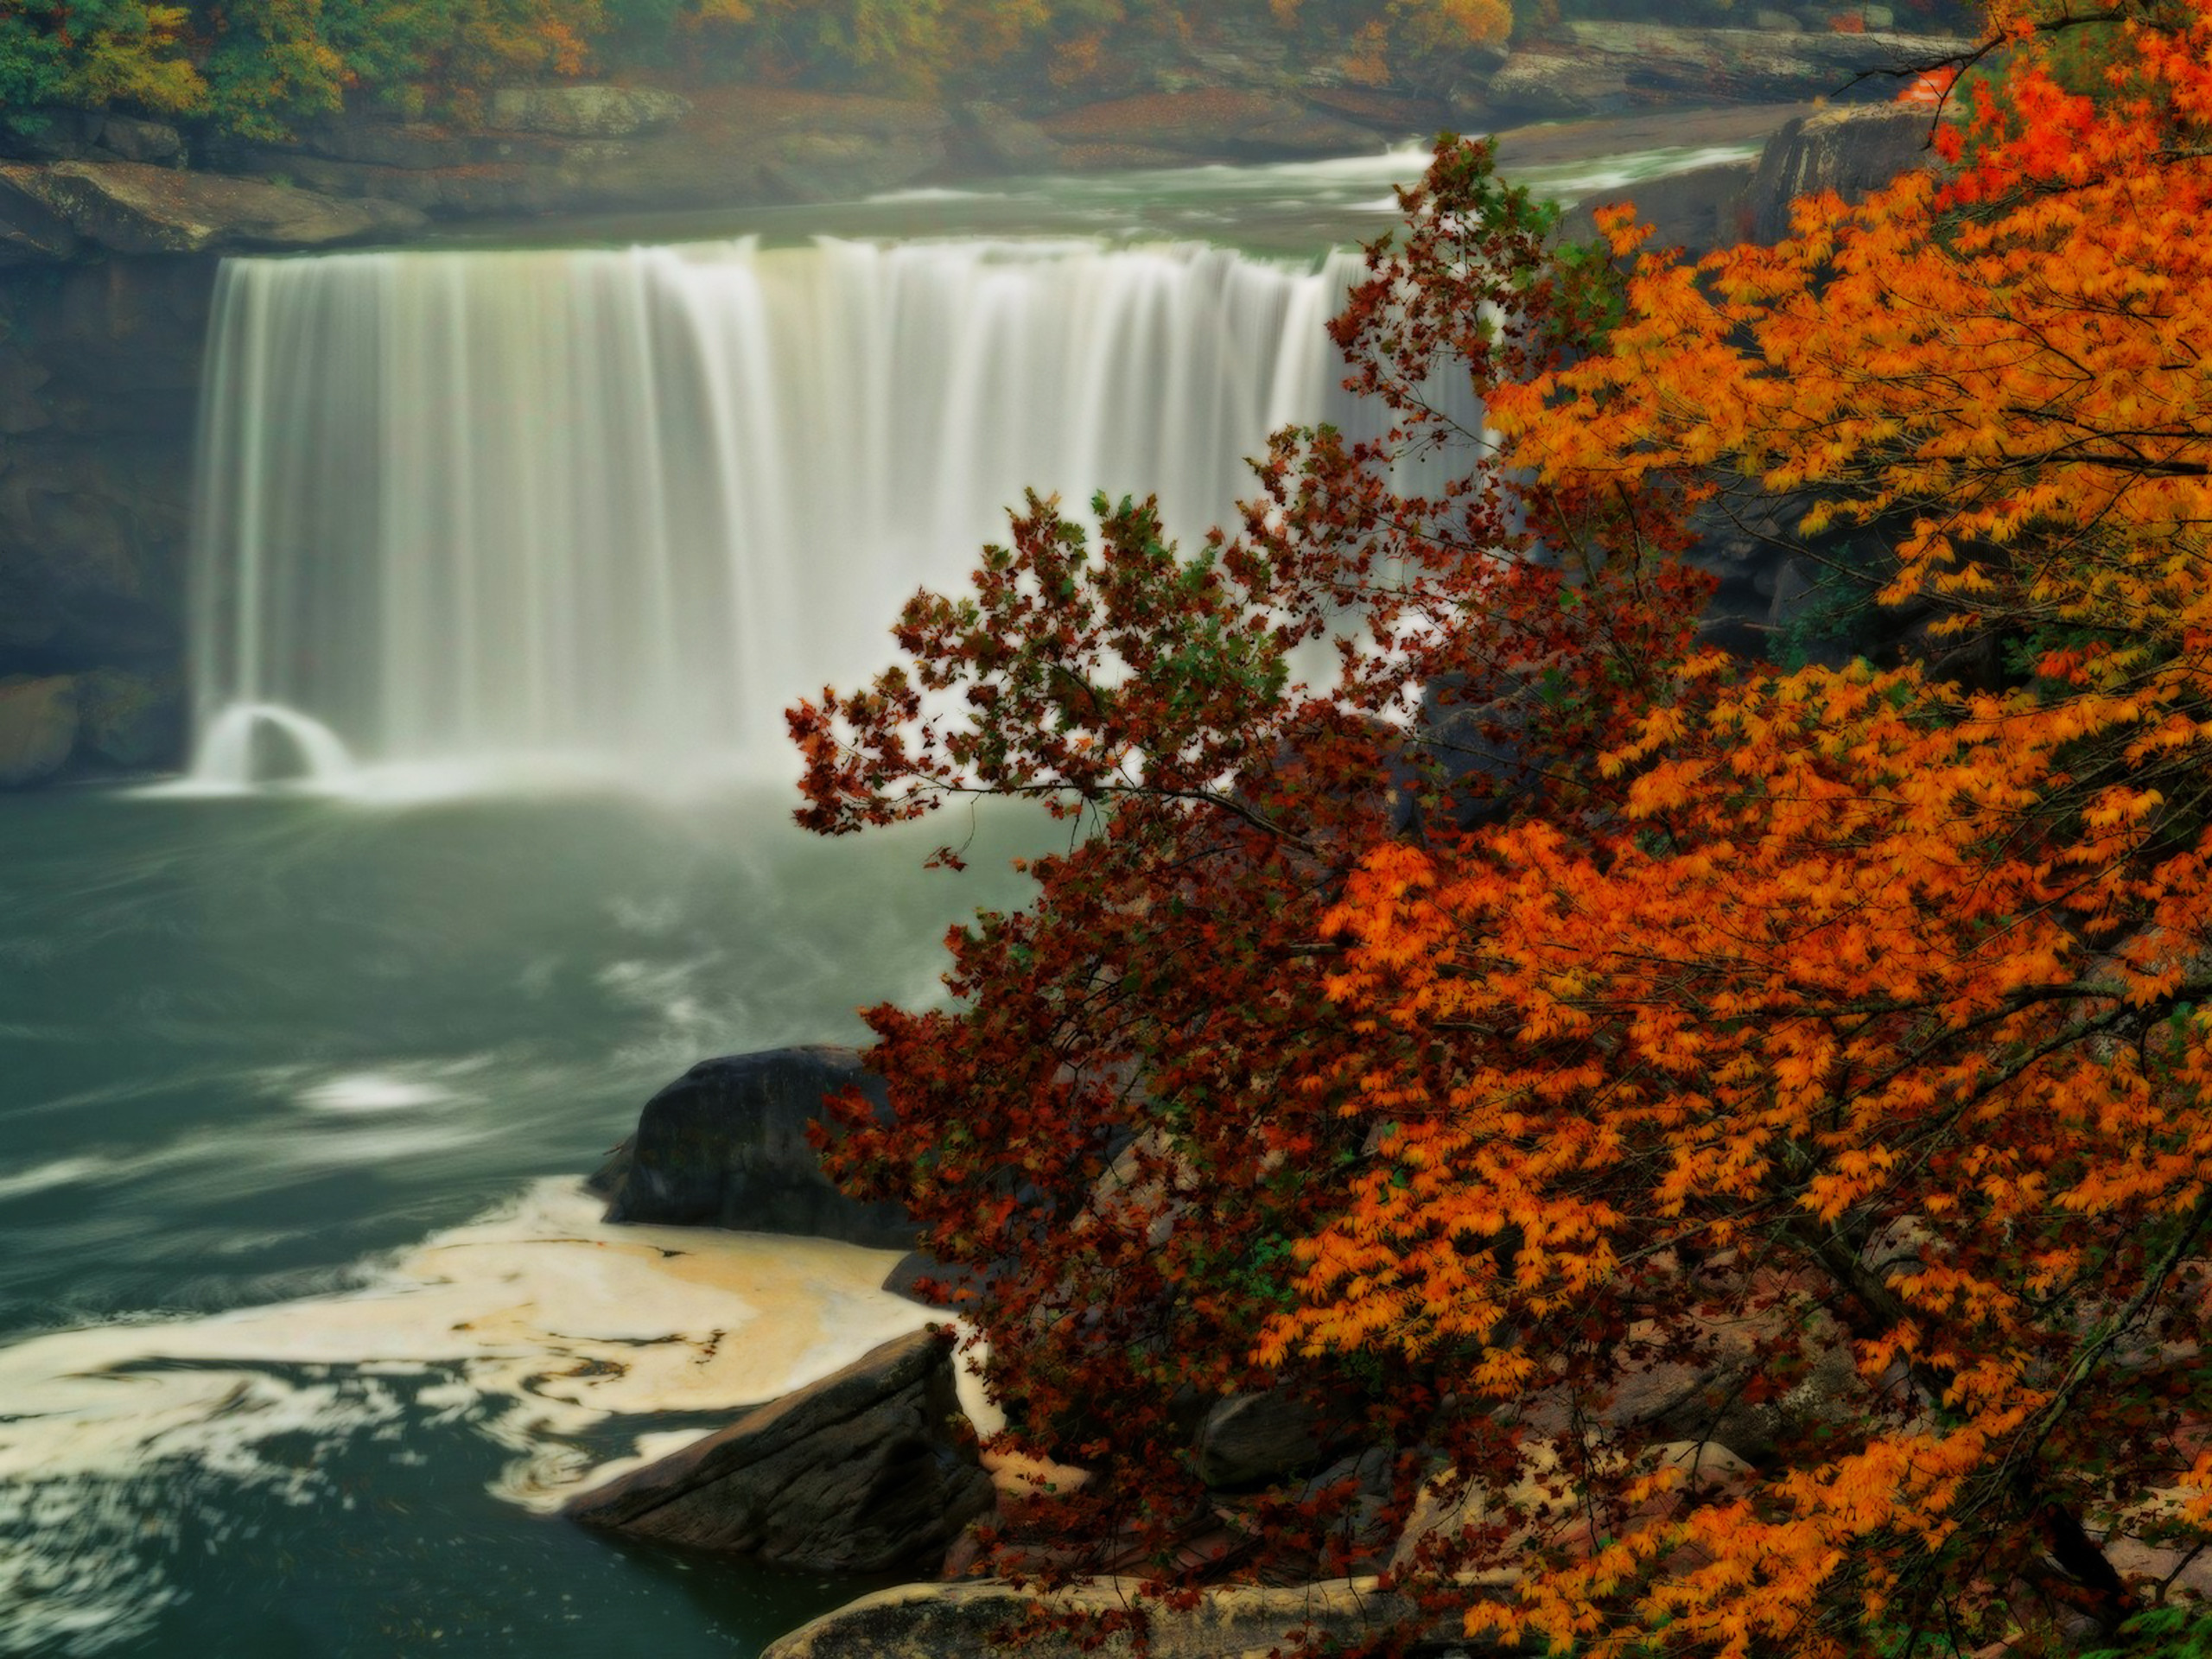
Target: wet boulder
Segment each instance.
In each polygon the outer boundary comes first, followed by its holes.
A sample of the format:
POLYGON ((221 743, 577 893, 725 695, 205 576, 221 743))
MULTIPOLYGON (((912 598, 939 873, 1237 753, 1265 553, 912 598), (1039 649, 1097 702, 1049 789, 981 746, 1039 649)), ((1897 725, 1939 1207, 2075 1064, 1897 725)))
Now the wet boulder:
POLYGON ((565 1512, 582 1522, 663 1542, 742 1555, 802 1570, 858 1573, 936 1570, 961 1530, 996 1501, 993 1481, 979 1463, 958 1404, 950 1338, 926 1329, 888 1342, 828 1378, 749 1413, 727 1428, 628 1476, 571 1500, 565 1512))
POLYGON ((827 1101, 855 1088, 881 1113, 888 1109, 885 1080, 865 1069, 855 1051, 831 1047, 796 1047, 702 1061, 652 1097, 643 1109, 637 1131, 591 1179, 591 1188, 610 1199, 606 1219, 616 1223, 708 1226, 828 1237, 874 1248, 906 1249, 914 1243, 915 1227, 900 1205, 860 1203, 842 1194, 823 1173, 807 1134, 810 1125, 827 1117, 827 1101))

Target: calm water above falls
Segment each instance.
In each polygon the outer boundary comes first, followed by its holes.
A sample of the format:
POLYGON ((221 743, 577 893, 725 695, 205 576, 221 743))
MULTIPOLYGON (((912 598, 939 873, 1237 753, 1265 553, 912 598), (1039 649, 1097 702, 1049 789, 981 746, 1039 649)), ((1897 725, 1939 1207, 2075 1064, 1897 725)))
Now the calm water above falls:
MULTIPOLYGON (((0 1655, 741 1654, 857 1587, 728 1570, 582 1534, 544 1513, 586 1471, 691 1433, 861 1351, 918 1317, 874 1292, 887 1258, 837 1248, 703 1235, 658 1240, 601 1228, 575 1186, 658 1085, 705 1053, 860 1036, 856 1004, 934 996, 943 927, 976 906, 1019 902, 1006 857, 1042 833, 1029 820, 984 819, 968 877, 918 875, 931 834, 817 844, 791 830, 780 793, 726 780, 785 771, 766 735, 784 697, 881 660, 880 624, 917 580, 953 581, 1015 486, 1164 488, 1186 524, 1221 512, 1270 422, 1323 413, 1329 365, 1309 336, 1338 281, 1311 249, 1378 227, 1385 183, 1419 164, 1413 156, 1307 168, 1233 169, 822 211, 817 221, 691 227, 770 240, 702 249, 252 262, 232 283, 238 350, 211 413, 200 689, 208 729, 238 702, 281 709, 336 792, 62 792, 0 801, 0 1655), (482 785, 553 755, 632 775, 725 774, 683 805, 639 794, 485 792, 482 785), (1125 244, 1166 234, 1306 252, 1286 264, 1125 244), (935 227, 990 241, 775 246, 807 228, 868 238, 935 227), (1008 244, 1036 231, 1105 241, 1008 244)), ((1697 159, 1676 154, 1612 166, 1630 176, 1697 159)))

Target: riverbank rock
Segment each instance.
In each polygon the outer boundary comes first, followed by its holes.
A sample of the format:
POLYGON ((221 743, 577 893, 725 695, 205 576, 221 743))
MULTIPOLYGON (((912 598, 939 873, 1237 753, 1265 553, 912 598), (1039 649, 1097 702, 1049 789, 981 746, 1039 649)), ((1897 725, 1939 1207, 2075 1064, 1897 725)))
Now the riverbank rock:
MULTIPOLYGON (((899 1586, 861 1598, 776 1641, 765 1650, 761 1659, 941 1659, 995 1652, 1004 1631, 1021 1620, 1037 1601, 1052 1613, 1096 1615, 1139 1605, 1143 1586, 1136 1580, 1107 1579, 1040 1598, 996 1580, 899 1586)), ((1150 1606, 1148 1653, 1152 1659, 1256 1659, 1276 1651, 1291 1651, 1300 1631, 1312 1631, 1317 1652, 1351 1648, 1416 1616, 1413 1602, 1367 1578, 1332 1580, 1291 1587, 1232 1586, 1205 1589, 1197 1607, 1183 1613, 1150 1606)), ((1077 1632, 1040 1634, 1019 1649, 1029 1659, 1072 1659, 1092 1654, 1103 1659, 1133 1659, 1141 1649, 1126 1633, 1086 1645, 1077 1632)), ((1470 1655, 1508 1650, 1478 1637, 1439 1643, 1434 1652, 1454 1647, 1470 1655)))
POLYGON ((497 130, 577 137, 616 137, 674 127, 692 111, 690 100, 669 90, 594 85, 497 89, 490 100, 487 124, 497 130))
POLYGON ((987 168, 1014 173, 1038 173, 1053 170, 1061 164, 1061 146, 1042 127, 1005 105, 976 101, 960 107, 960 151, 969 159, 987 168))
POLYGON ((591 1189, 609 1198, 608 1222, 708 1226, 828 1237, 877 1248, 910 1248, 916 1230, 900 1205, 859 1203, 841 1193, 823 1173, 806 1131, 824 1116, 826 1100, 856 1088, 881 1112, 888 1108, 884 1079, 865 1069, 855 1051, 829 1047, 798 1047, 703 1061, 651 1099, 643 1109, 637 1131, 591 1179, 591 1189))
POLYGON ((1791 29, 1700 29, 1641 22, 1581 21, 1568 23, 1559 35, 1516 46, 1493 74, 1465 90, 1488 106, 1520 118, 1569 118, 1618 113, 1681 104, 1743 104, 1820 98, 1885 100, 1912 69, 1971 51, 1974 43, 1952 37, 1791 29))
POLYGON ((626 1478, 571 1500, 565 1512, 586 1524, 672 1544, 735 1554, 808 1571, 864 1573, 935 1569, 966 1522, 991 1508, 995 1492, 962 1424, 950 1338, 925 1330, 888 1342, 830 1377, 747 1414, 728 1427, 626 1478))
POLYGON ((1374 147, 1373 133, 1364 127, 1296 99, 1265 92, 1211 89, 1183 92, 1159 92, 1085 106, 1040 123, 1049 137, 1065 146, 1120 146, 1178 156, 1254 159, 1354 153, 1374 147))
POLYGON ((412 208, 372 199, 342 200, 257 181, 125 162, 69 162, 0 164, 0 239, 20 256, 26 241, 51 243, 57 222, 80 241, 111 252, 130 255, 201 253, 276 247, 315 247, 401 234, 421 227, 423 217, 412 208))

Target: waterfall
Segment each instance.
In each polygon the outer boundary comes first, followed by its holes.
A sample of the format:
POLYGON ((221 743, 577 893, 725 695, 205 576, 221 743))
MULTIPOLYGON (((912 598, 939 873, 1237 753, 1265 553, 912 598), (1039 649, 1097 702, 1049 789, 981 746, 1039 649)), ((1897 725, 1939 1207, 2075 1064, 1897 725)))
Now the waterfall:
POLYGON ((886 626, 914 588, 957 586, 1027 485, 1080 505, 1094 493, 1158 494, 1170 524, 1186 536, 1227 519, 1273 427, 1331 417, 1338 366, 1323 327, 1357 266, 1353 255, 1299 270, 1201 246, 1112 247, 1092 242, 823 242, 772 250, 748 242, 621 250, 372 253, 227 262, 217 292, 202 423, 194 587, 193 671, 203 779, 248 783, 252 746, 237 734, 278 712, 321 728, 362 765, 474 766, 565 760, 664 778, 719 772, 780 780, 794 773, 779 710, 826 683, 855 684, 890 658, 886 626))

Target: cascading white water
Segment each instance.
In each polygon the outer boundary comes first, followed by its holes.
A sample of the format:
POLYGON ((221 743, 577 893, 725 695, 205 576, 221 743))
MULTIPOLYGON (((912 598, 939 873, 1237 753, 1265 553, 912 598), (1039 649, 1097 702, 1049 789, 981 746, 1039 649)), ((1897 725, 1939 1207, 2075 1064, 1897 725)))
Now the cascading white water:
POLYGON ((497 765, 560 756, 664 778, 719 771, 780 779, 793 771, 779 713, 797 695, 863 678, 889 656, 884 626, 917 585, 957 585, 1027 485, 1084 502, 1093 492, 1159 493, 1170 524, 1189 535, 1226 518, 1273 427, 1329 417, 1338 367, 1323 327, 1357 267, 1351 255, 1301 271, 1196 245, 1116 249, 1090 242, 823 243, 773 251, 743 243, 610 251, 379 253, 227 263, 217 297, 202 434, 194 652, 202 782, 248 783, 251 743, 220 741, 226 710, 276 709, 318 723, 364 763, 497 765))

